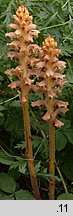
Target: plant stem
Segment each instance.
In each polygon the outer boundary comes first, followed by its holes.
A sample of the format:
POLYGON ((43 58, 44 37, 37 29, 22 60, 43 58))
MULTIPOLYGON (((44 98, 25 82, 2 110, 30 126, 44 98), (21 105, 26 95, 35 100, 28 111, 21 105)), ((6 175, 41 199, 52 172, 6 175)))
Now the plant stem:
MULTIPOLYGON (((55 128, 53 124, 51 123, 53 122, 49 122, 49 174, 52 174, 54 177, 55 173, 55 128)), ((55 180, 52 178, 50 178, 49 185, 49 198, 50 200, 54 200, 55 198, 55 180)))
POLYGON ((0 105, 7 103, 15 99, 20 96, 18 93, 17 95, 4 101, 0 103, 0 105))
POLYGON ((66 25, 70 22, 73 21, 73 19, 69 20, 65 22, 57 24, 50 26, 49 26, 46 27, 38 30, 42 31, 48 29, 54 28, 57 27, 66 25))
POLYGON ((64 187, 66 193, 68 193, 67 187, 63 177, 61 172, 57 164, 57 161, 56 163, 56 168, 62 181, 62 183, 64 187))
POLYGON ((28 163, 29 172, 30 174, 32 187, 35 198, 38 200, 40 199, 39 187, 38 186, 37 178, 34 164, 33 152, 31 138, 30 124, 29 115, 28 98, 27 101, 23 104, 22 105, 23 114, 24 126, 24 130, 26 145, 26 155, 28 163))

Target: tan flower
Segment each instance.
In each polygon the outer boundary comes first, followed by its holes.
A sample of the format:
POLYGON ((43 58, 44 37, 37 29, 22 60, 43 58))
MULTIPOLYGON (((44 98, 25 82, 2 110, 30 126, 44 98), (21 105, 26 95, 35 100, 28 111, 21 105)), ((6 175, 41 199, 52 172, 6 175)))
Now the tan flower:
MULTIPOLYGON (((32 23, 32 16, 30 16, 28 11, 24 5, 21 5, 17 10, 15 15, 13 15, 14 23, 9 24, 9 27, 13 29, 15 31, 13 32, 6 33, 6 36, 10 37, 12 41, 13 42, 6 44, 11 47, 11 52, 8 53, 8 57, 12 58, 11 59, 15 58, 19 62, 19 66, 17 66, 14 70, 13 68, 6 71, 10 76, 14 75, 18 77, 20 83, 21 89, 25 89, 22 92, 21 99, 21 103, 25 103, 27 99, 27 95, 29 91, 33 90, 41 93, 44 94, 44 101, 40 100, 31 104, 33 104, 33 106, 41 106, 41 105, 45 106, 46 112, 44 116, 43 115, 43 120, 48 120, 52 121, 55 125, 57 127, 61 127, 62 123, 58 120, 58 114, 63 114, 63 116, 68 109, 67 107, 68 103, 67 102, 63 102, 57 99, 59 94, 61 93, 63 87, 66 82, 65 75, 62 74, 65 67, 66 67, 66 63, 63 61, 59 61, 59 55, 61 52, 61 50, 57 48, 57 42, 49 35, 45 40, 42 45, 42 47, 40 47, 36 44, 33 43, 34 38, 38 37, 39 32, 36 28, 36 25, 32 23), (32 76, 36 76, 36 86, 34 83, 34 79, 32 77, 32 76)), ((8 86, 12 88, 16 88, 19 84, 15 82, 14 82, 8 86)))
POLYGON ((59 120, 56 118, 55 121, 55 126, 58 128, 60 128, 65 124, 63 123, 59 120))
POLYGON ((12 89, 20 88, 20 81, 16 81, 14 82, 13 82, 7 86, 12 89))
MULTIPOLYGON (((41 50, 39 53, 39 62, 35 65, 41 67, 41 71, 39 70, 38 74, 39 78, 42 78, 42 81, 38 83, 36 83, 36 87, 34 87, 34 90, 38 92, 40 92, 44 94, 44 97, 45 107, 47 111, 43 117, 43 120, 48 121, 50 120, 56 127, 60 127, 64 124, 62 122, 58 120, 58 116, 59 114, 64 115, 66 111, 68 111, 67 105, 68 107, 68 102, 64 102, 59 100, 57 100, 58 96, 62 91, 62 89, 64 85, 67 81, 66 80, 65 75, 62 74, 65 67, 66 67, 66 63, 62 61, 59 61, 59 55, 61 52, 61 50, 57 48, 57 42, 49 35, 45 40, 43 43, 43 45, 41 50), (44 73, 44 75, 40 75, 44 73)), ((40 106, 41 104, 43 105, 42 101, 38 102, 35 102, 34 105, 40 106)))
POLYGON ((44 100, 37 100, 39 101, 32 102, 32 105, 33 107, 38 106, 38 107, 41 106, 45 106, 46 105, 44 100))
POLYGON ((46 113, 42 118, 44 121, 49 121, 50 119, 50 112, 48 110, 46 113))

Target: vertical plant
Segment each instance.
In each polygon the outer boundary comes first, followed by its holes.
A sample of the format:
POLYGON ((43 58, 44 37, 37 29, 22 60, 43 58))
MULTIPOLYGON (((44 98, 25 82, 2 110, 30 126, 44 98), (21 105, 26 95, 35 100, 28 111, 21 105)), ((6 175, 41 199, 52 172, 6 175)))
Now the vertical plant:
POLYGON ((33 44, 33 38, 37 38, 38 36, 39 31, 37 30, 36 29, 36 25, 32 23, 32 16, 30 16, 28 10, 22 4, 17 10, 15 15, 13 15, 14 23, 9 24, 9 27, 15 30, 15 31, 7 33, 6 32, 6 36, 10 37, 12 41, 13 42, 6 44, 9 45, 12 50, 7 54, 11 59, 15 58, 19 63, 19 64, 15 69, 13 68, 6 71, 7 74, 12 77, 16 76, 17 78, 18 79, 7 86, 11 88, 12 89, 20 89, 21 95, 20 101, 22 105, 23 114, 24 128, 24 132, 26 144, 26 156, 28 164, 29 171, 31 179, 32 188, 34 195, 37 198, 35 199, 40 199, 40 195, 37 178, 34 164, 33 151, 32 147, 31 132, 30 125, 29 110, 28 97, 29 93, 31 90, 32 84, 34 80, 31 79, 31 69, 30 71, 31 65, 32 65, 37 62, 37 59, 33 57, 36 52, 36 55, 39 49, 40 49, 38 45, 33 44))
POLYGON ((59 119, 60 114, 64 115, 65 113, 68 109, 67 107, 68 103, 60 100, 58 99, 58 95, 61 94, 62 90, 63 87, 66 82, 65 75, 62 74, 65 67, 65 62, 59 60, 59 55, 61 51, 57 48, 57 42, 50 36, 47 37, 43 43, 42 48, 37 45, 33 43, 33 38, 37 38, 39 32, 40 31, 36 30, 36 25, 32 23, 32 16, 30 16, 28 11, 22 4, 17 10, 15 15, 13 15, 14 23, 9 24, 9 27, 15 29, 15 31, 13 32, 6 33, 6 36, 8 36, 12 39, 15 39, 10 43, 8 43, 8 44, 12 50, 12 51, 8 53, 8 57, 12 58, 11 59, 15 58, 19 63, 19 64, 14 70, 13 68, 6 71, 6 73, 10 75, 11 77, 16 76, 17 80, 8 85, 12 89, 20 89, 21 95, 20 101, 22 105, 23 115, 24 126, 24 130, 26 145, 26 157, 28 162, 28 166, 30 174, 32 187, 34 195, 35 195, 36 199, 40 199, 40 195, 39 190, 36 173, 34 163, 33 151, 32 147, 31 134, 30 124, 29 111, 28 96, 30 91, 32 90, 43 93, 43 100, 39 100, 32 103, 32 106, 45 106, 46 110, 46 112, 43 117, 43 120, 48 121, 49 125, 49 174, 51 174, 50 180, 49 183, 49 199, 51 200, 55 199, 55 182, 53 176, 54 178, 55 172, 55 127, 60 128, 63 124, 59 119), (36 76, 36 79, 34 79, 34 76, 36 76))
POLYGON ((60 61, 59 59, 59 55, 61 51, 58 49, 57 48, 57 42, 50 36, 48 36, 43 43, 39 57, 40 59, 39 63, 36 64, 37 67, 39 64, 40 70, 38 70, 38 74, 39 80, 34 87, 34 90, 43 94, 43 100, 39 100, 32 103, 32 105, 33 107, 38 106, 45 106, 46 110, 47 110, 44 116, 43 115, 43 120, 48 121, 49 125, 49 175, 50 173, 52 177, 50 177, 49 186, 49 198, 50 200, 54 200, 55 198, 55 182, 53 177, 55 174, 55 127, 60 128, 63 124, 59 119, 59 115, 62 114, 63 116, 68 109, 67 107, 68 103, 69 102, 65 102, 58 99, 58 95, 61 94, 62 90, 63 87, 66 82, 65 75, 62 74, 66 64, 64 61, 60 61))

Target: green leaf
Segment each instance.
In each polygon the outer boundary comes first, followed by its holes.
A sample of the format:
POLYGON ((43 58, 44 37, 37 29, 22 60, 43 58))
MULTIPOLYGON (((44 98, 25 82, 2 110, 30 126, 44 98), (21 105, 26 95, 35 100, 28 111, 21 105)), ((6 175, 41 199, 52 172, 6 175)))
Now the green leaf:
POLYGON ((10 105, 10 106, 15 107, 21 107, 21 105, 19 101, 17 100, 13 101, 12 102, 10 105))
POLYGON ((4 80, 3 79, 3 76, 0 75, 0 81, 4 80))
POLYGON ((4 116, 3 113, 0 112, 0 117, 3 117, 4 116))
POLYGON ((37 175, 40 176, 45 179, 49 182, 51 177, 56 181, 60 182, 61 180, 58 176, 54 176, 50 174, 46 174, 40 173, 37 175))
POLYGON ((57 200, 73 200, 73 194, 69 193, 64 193, 60 195, 57 197, 57 200))
POLYGON ((65 147, 67 143, 67 139, 65 135, 64 135, 62 131, 57 130, 56 133, 56 150, 59 151, 60 151, 65 148, 65 147))
POLYGON ((6 195, 3 191, 0 190, 0 199, 2 199, 2 197, 6 195))
POLYGON ((4 118, 3 113, 0 113, 0 126, 3 126, 4 122, 4 118))
POLYGON ((16 186, 16 184, 13 178, 8 175, 9 174, 4 173, 0 173, 0 189, 5 192, 10 193, 14 193, 16 186))
POLYGON ((67 179, 70 179, 68 180, 73 181, 73 145, 67 145, 64 155, 61 160, 64 162, 61 164, 61 166, 62 172, 63 172, 67 179))
POLYGON ((70 180, 70 181, 73 180, 73 162, 71 157, 70 161, 68 157, 68 161, 65 162, 62 167, 62 171, 66 177, 66 178, 70 180))
POLYGON ((27 162, 25 162, 20 165, 19 166, 19 172, 25 174, 26 170, 27 162))
POLYGON ((14 148, 21 149, 23 150, 26 146, 26 143, 23 141, 21 141, 21 143, 16 145, 14 148))
POLYGON ((20 190, 16 192, 15 193, 16 200, 35 200, 35 199, 31 193, 25 190, 20 190))
POLYGON ((69 128, 71 127, 71 121, 63 118, 61 118, 61 120, 64 124, 61 128, 62 131, 64 131, 69 128))
POLYGON ((0 105, 0 111, 1 111, 5 110, 4 106, 0 105))
POLYGON ((38 173, 40 171, 41 161, 40 161, 36 163, 35 166, 36 173, 38 173))
POLYGON ((2 164, 11 165, 13 163, 14 159, 8 155, 2 150, 0 150, 0 161, 2 164))
POLYGON ((16 169, 12 169, 10 170, 9 168, 8 173, 8 175, 12 177, 13 177, 13 178, 15 181, 16 183, 18 181, 21 175, 19 172, 20 171, 16 169))
POLYGON ((14 162, 10 165, 9 170, 13 169, 17 169, 15 168, 19 167, 19 165, 20 163, 16 161, 14 162))
POLYGON ((14 200, 14 199, 13 195, 9 196, 5 196, 1 199, 4 200, 14 200))
POLYGON ((72 145, 73 143, 73 129, 67 129, 65 133, 66 137, 67 135, 68 140, 72 145))
POLYGON ((7 196, 9 195, 4 194, 6 195, 2 195, 4 196, 0 197, 0 200, 14 200, 14 199, 13 195, 7 196))
POLYGON ((4 126, 5 130, 11 134, 12 134, 12 135, 16 140, 16 137, 19 138, 21 137, 21 131, 23 127, 22 116, 22 112, 21 111, 17 112, 19 111, 16 112, 16 108, 14 108, 10 110, 10 113, 8 117, 5 122, 4 126))
POLYGON ((33 147, 35 148, 39 146, 41 144, 42 140, 42 138, 38 136, 34 136, 33 134, 32 139, 33 147))

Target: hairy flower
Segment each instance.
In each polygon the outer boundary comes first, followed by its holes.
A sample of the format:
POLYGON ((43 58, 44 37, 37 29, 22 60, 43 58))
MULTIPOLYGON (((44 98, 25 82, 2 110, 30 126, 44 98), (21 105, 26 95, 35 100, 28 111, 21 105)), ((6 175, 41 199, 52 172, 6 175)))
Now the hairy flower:
POLYGON ((12 89, 20 88, 20 81, 16 81, 14 82, 13 82, 7 86, 12 89))
MULTIPOLYGON (((67 82, 65 78, 65 75, 62 74, 65 67, 66 67, 66 63, 64 61, 60 61, 58 57, 61 52, 61 50, 57 48, 57 42, 49 35, 45 40, 43 43, 41 51, 39 55, 39 59, 40 59, 39 63, 35 64, 40 66, 42 70, 38 72, 39 74, 39 79, 41 76, 42 80, 42 81, 37 84, 36 82, 36 86, 34 89, 35 91, 42 92, 44 95, 44 102, 47 111, 43 117, 43 120, 48 121, 50 120, 56 127, 60 127, 64 124, 58 120, 58 115, 60 114, 64 115, 67 110, 68 112, 68 107, 67 109, 68 103, 66 102, 64 102, 57 99, 59 94, 62 92, 62 89, 65 83, 67 82), (44 75, 42 77, 41 75, 44 71, 44 75)), ((39 107, 42 103, 42 100, 39 104, 38 101, 34 103, 34 106, 39 105, 39 107)))
POLYGON ((59 114, 63 114, 63 116, 68 109, 67 107, 68 103, 58 100, 58 96, 62 91, 63 87, 66 82, 65 75, 63 75, 63 70, 65 69, 66 65, 65 61, 60 61, 59 59, 59 55, 61 52, 61 50, 57 48, 57 42, 49 35, 45 40, 42 45, 42 47, 40 47, 36 44, 32 43, 34 42, 34 38, 38 37, 39 32, 36 28, 36 25, 32 23, 33 18, 30 16, 28 11, 24 5, 20 5, 18 9, 17 10, 15 15, 13 15, 14 23, 9 24, 9 27, 15 31, 7 33, 6 32, 6 36, 10 37, 12 41, 11 42, 11 43, 6 44, 11 47, 11 51, 7 54, 9 58, 13 59, 14 58, 19 62, 19 66, 17 66, 14 70, 13 68, 6 71, 12 78, 13 75, 18 78, 20 84, 18 84, 18 81, 9 85, 10 88, 15 88, 20 87, 21 89, 21 102, 22 104, 26 102, 28 93, 32 90, 34 91, 41 92, 43 95, 44 100, 33 103, 33 106, 41 106, 41 105, 45 106, 46 110, 47 111, 43 117, 44 120, 49 120, 57 127, 61 127, 62 123, 57 119, 59 114), (36 86, 34 83, 34 75, 36 79, 36 86))
MULTIPOLYGON (((33 17, 29 15, 29 13, 25 6, 21 4, 17 10, 15 15, 13 15, 13 17, 14 23, 9 24, 9 28, 13 29, 13 32, 6 33, 6 36, 10 37, 12 41, 10 42, 12 43, 7 43, 8 46, 10 46, 11 50, 12 51, 7 53, 8 57, 12 59, 11 60, 14 58, 19 62, 19 66, 17 66, 14 70, 13 68, 6 71, 6 73, 10 75, 11 76, 17 76, 20 82, 21 89, 23 88, 25 93, 21 97, 21 103, 26 102, 26 94, 31 90, 32 82, 33 84, 33 79, 31 79, 31 69, 33 72, 33 69, 36 63, 40 62, 39 61, 39 59, 35 58, 35 54, 36 54, 40 51, 40 47, 37 45, 33 43, 34 38, 37 38, 39 33, 40 32, 36 29, 36 25, 32 23, 33 17), (31 67, 32 69, 29 68, 31 67), (34 58, 33 56, 34 54, 34 58), (28 92, 27 90, 28 88, 28 92)), ((13 88, 17 88, 16 81, 14 82, 7 87, 13 88)), ((39 65, 37 64, 37 71, 39 67, 41 70, 41 65, 39 65)), ((21 91, 22 93, 22 90, 21 91)))

